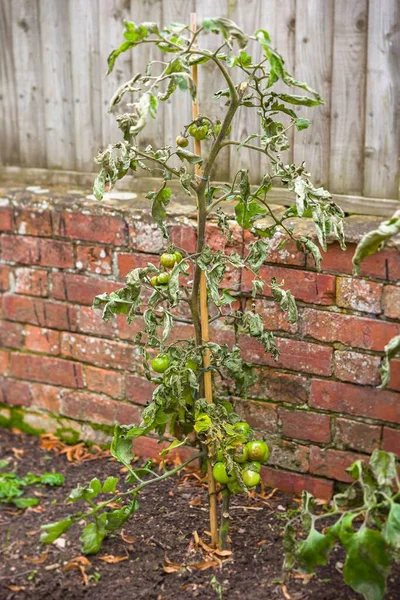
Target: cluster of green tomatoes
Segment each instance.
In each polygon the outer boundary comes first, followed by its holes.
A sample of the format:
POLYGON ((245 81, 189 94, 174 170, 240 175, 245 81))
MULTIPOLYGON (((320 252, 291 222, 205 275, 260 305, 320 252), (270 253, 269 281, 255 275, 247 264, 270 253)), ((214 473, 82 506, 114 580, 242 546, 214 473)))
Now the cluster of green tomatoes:
MULTIPOLYGON (((212 125, 210 121, 201 117, 197 119, 187 127, 187 134, 194 138, 195 140, 200 141, 209 138, 213 132, 217 137, 219 135, 221 128, 221 122, 218 120, 212 125)), ((187 135, 179 135, 176 139, 176 145, 182 148, 188 147, 189 142, 187 135)), ((230 125, 226 134, 229 135, 231 129, 230 125)))
MULTIPOLYGON (((175 250, 174 252, 166 252, 161 255, 160 260, 161 265, 167 269, 171 269, 178 263, 182 261, 183 257, 179 251, 175 250)), ((168 285, 170 277, 169 273, 165 271, 156 276, 152 277, 150 281, 153 287, 160 286, 164 286, 168 285)))
MULTIPOLYGON (((232 457, 238 468, 243 483, 249 490, 255 487, 260 483, 261 477, 260 475, 262 464, 268 460, 269 454, 269 449, 266 443, 262 440, 252 440, 242 444, 237 445, 232 452, 232 457)), ((217 453, 216 461, 213 466, 213 475, 216 481, 221 484, 226 485, 231 493, 236 494, 244 493, 243 487, 238 479, 235 469, 229 470, 224 460, 222 450, 217 453)), ((247 437, 251 434, 251 428, 247 422, 237 422, 233 427, 237 432, 247 437)))

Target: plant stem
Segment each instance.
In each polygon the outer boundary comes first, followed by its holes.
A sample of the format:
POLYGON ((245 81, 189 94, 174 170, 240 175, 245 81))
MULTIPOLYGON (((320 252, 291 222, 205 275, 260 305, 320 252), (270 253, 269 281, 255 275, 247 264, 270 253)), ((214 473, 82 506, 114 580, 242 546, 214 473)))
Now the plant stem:
POLYGON ((221 523, 219 535, 219 547, 221 550, 225 549, 228 535, 229 531, 229 526, 230 516, 229 512, 230 500, 231 494, 228 488, 225 488, 222 492, 223 498, 221 523))

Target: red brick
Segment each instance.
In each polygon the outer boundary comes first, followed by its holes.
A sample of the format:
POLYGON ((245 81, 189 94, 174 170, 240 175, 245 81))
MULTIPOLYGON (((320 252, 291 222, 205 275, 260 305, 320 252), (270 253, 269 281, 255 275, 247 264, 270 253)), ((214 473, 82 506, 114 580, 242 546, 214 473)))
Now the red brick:
POLYGON ((192 254, 196 252, 197 236, 197 231, 194 226, 181 224, 171 225, 170 232, 170 237, 173 244, 182 249, 186 251, 187 253, 192 254))
POLYGON ((120 424, 139 424, 140 420, 140 410, 133 405, 127 405, 121 402, 112 400, 100 395, 84 392, 79 393, 63 390, 60 395, 61 397, 61 406, 60 410, 61 414, 74 419, 109 425, 120 424))
POLYGON ((319 409, 371 418, 394 423, 400 423, 400 394, 385 390, 381 390, 374 388, 367 388, 350 384, 333 381, 319 380, 314 379, 311 384, 310 401, 310 406, 319 409))
POLYGON ((26 349, 35 352, 54 355, 60 355, 60 332, 55 330, 37 327, 29 325, 25 327, 26 335, 26 339, 25 343, 26 349))
POLYGON ((41 356, 21 354, 13 354, 11 357, 10 371, 13 376, 20 379, 24 379, 75 388, 83 387, 83 378, 82 365, 57 358, 52 358, 41 356))
POLYGON ((287 312, 283 311, 276 302, 264 300, 256 300, 248 299, 246 305, 246 309, 251 311, 253 302, 255 305, 255 312, 260 313, 263 319, 264 325, 269 331, 286 331, 295 334, 298 330, 298 323, 289 324, 287 312))
POLYGON ((76 268, 80 270, 84 270, 92 273, 108 275, 112 274, 112 250, 101 246, 82 246, 78 245, 76 249, 77 253, 77 257, 76 268))
POLYGON ((291 441, 283 439, 280 436, 268 435, 268 433, 265 437, 270 449, 270 455, 268 461, 268 465, 293 471, 302 472, 309 472, 309 446, 304 445, 291 441))
POLYGON ((331 439, 330 424, 330 417, 327 415, 319 414, 306 411, 294 410, 288 410, 280 407, 278 411, 282 424, 282 432, 284 436, 296 439, 300 439, 320 443, 329 443, 331 439))
POLYGON ((77 321, 76 308, 62 303, 15 295, 5 295, 3 298, 3 308, 4 314, 9 320, 18 321, 49 328, 75 331, 77 326, 77 321))
POLYGON ((262 479, 265 485, 272 488, 277 488, 287 492, 299 495, 305 490, 312 494, 315 498, 326 500, 330 500, 333 494, 333 482, 325 479, 313 477, 302 474, 279 470, 264 466, 261 471, 262 479))
MULTIPOLYGON (((400 319, 400 286, 385 286, 383 296, 383 307, 385 316, 391 318, 400 319)), ((400 260, 400 254, 399 256, 399 262, 400 260)))
POLYGON ((356 383, 360 385, 378 385, 380 381, 378 370, 381 361, 380 357, 358 353, 351 351, 336 351, 334 357, 334 375, 341 380, 356 383))
POLYGON ((391 375, 389 383, 387 387, 394 390, 400 391, 400 359, 392 359, 390 362, 391 371, 391 375))
POLYGON ((4 375, 5 374, 6 374, 8 370, 9 358, 9 353, 4 350, 0 350, 0 373, 4 375))
POLYGON ((216 222, 208 222, 205 234, 205 243, 215 252, 222 251, 226 254, 230 254, 234 252, 238 253, 239 255, 243 255, 244 242, 243 237, 243 231, 241 227, 239 227, 236 221, 231 220, 229 223, 232 234, 232 239, 230 242, 227 236, 223 235, 216 222))
POLYGON ((345 482, 352 482, 353 480, 347 472, 346 474, 346 470, 355 460, 365 460, 365 456, 353 453, 330 449, 322 449, 315 446, 311 447, 310 460, 310 472, 317 475, 334 479, 345 482))
POLYGON ((82 335, 63 333, 61 345, 63 355, 85 363, 90 363, 97 366, 114 369, 133 370, 137 369, 141 362, 137 352, 133 347, 127 344, 86 335, 82 335))
POLYGON ((258 402, 253 400, 243 401, 237 400, 235 403, 235 410, 242 418, 248 422, 250 426, 260 431, 274 433, 278 431, 278 423, 277 404, 258 402))
POLYGON ((15 292, 17 293, 44 297, 48 295, 48 272, 44 270, 21 267, 15 270, 15 292))
POLYGON ((13 229, 13 216, 12 209, 11 207, 7 207, 1 206, 0 209, 0 231, 12 231, 13 229))
POLYGON ((159 258, 160 257, 148 254, 132 253, 117 253, 118 273, 120 277, 124 277, 132 270, 138 268, 142 268, 146 267, 148 263, 150 263, 156 266, 159 266, 159 258))
POLYGON ((128 324, 127 322, 126 315, 119 315, 116 317, 117 329, 117 334, 120 339, 124 340, 133 341, 136 334, 143 330, 144 324, 143 317, 138 315, 134 319, 132 323, 128 324))
POLYGON ((102 336, 110 337, 114 337, 114 326, 115 320, 113 319, 107 322, 102 319, 102 311, 99 309, 92 309, 91 307, 83 306, 78 309, 79 332, 84 333, 89 333, 102 336))
POLYGON ((381 300, 383 285, 379 283, 376 283, 361 279, 337 277, 336 299, 336 304, 340 307, 347 308, 359 311, 377 314, 382 313, 381 300))
POLYGON ((52 235, 51 211, 47 210, 41 211, 35 211, 30 208, 15 209, 15 216, 16 230, 18 234, 45 237, 51 237, 52 235))
POLYGON ((86 366, 86 385, 89 390, 105 394, 112 397, 120 399, 124 398, 124 379, 122 374, 116 371, 111 371, 99 368, 88 366, 86 366))
POLYGON ((0 265, 0 292, 4 292, 8 290, 10 285, 10 269, 11 268, 6 265, 0 265))
POLYGON ((396 335, 400 334, 400 324, 385 322, 375 319, 369 318, 317 310, 309 308, 305 308, 302 312, 301 319, 302 323, 301 327, 303 335, 325 342, 339 342, 346 345, 370 350, 383 351, 385 345, 396 335))
MULTIPOLYGON (((330 305, 334 304, 335 300, 335 277, 331 275, 273 266, 264 265, 260 268, 259 275, 266 283, 264 290, 264 296, 271 296, 270 285, 271 278, 275 277, 280 285, 283 281, 283 288, 290 290, 296 299, 313 304, 330 305)), ((252 281, 254 277, 249 271, 244 270, 242 276, 242 291, 249 292, 252 288, 252 281)))
POLYGON ((157 254, 161 253, 166 244, 161 231, 154 222, 146 221, 142 215, 136 219, 133 217, 129 224, 129 231, 130 245, 132 249, 142 252, 157 254))
MULTIPOLYGON (((367 257, 361 264, 361 275, 384 280, 388 279, 396 281, 400 278, 400 264, 398 251, 387 249, 367 257)), ((337 243, 329 244, 327 253, 322 253, 323 257, 321 265, 323 271, 328 271, 336 273, 349 274, 353 274, 353 267, 352 260, 356 248, 356 244, 347 244, 347 250, 343 252, 337 243)), ((307 268, 314 268, 314 261, 309 255, 307 258, 307 268)))
MULTIPOLYGON (((142 436, 133 440, 133 451, 136 455, 150 459, 159 459, 162 451, 170 445, 170 442, 159 443, 157 439, 144 436, 142 436)), ((167 456, 169 460, 174 460, 178 457, 182 462, 187 460, 198 452, 196 449, 188 446, 182 446, 176 449, 172 449, 167 456)))
POLYGON ((256 384, 250 388, 248 395, 249 397, 272 400, 275 402, 283 402, 297 405, 306 403, 308 401, 309 385, 309 380, 302 376, 277 371, 267 368, 256 369, 258 380, 256 384))
POLYGON ((387 427, 383 427, 382 449, 387 452, 391 452, 395 453, 399 458, 400 454, 400 430, 387 427))
POLYGON ((116 246, 126 245, 128 234, 128 226, 121 217, 106 215, 83 214, 82 212, 72 212, 62 211, 53 213, 53 219, 54 233, 59 236, 86 241, 118 245, 116 246))
POLYGON ((85 276, 72 273, 53 273, 52 278, 52 296, 57 299, 80 303, 81 304, 92 305, 95 296, 105 293, 110 293, 120 287, 117 283, 103 278, 85 276))
POLYGON ((126 399, 136 404, 144 405, 151 401, 153 392, 156 386, 146 379, 139 377, 135 375, 127 374, 125 379, 126 387, 126 399))
MULTIPOLYGON (((298 250, 296 243, 287 236, 281 231, 277 231, 269 242, 269 251, 265 262, 270 263, 274 263, 295 266, 305 266, 306 262, 306 255, 302 252, 298 250), (282 244, 285 239, 286 241, 282 244)), ((245 247, 247 253, 248 251, 248 245, 256 239, 248 230, 244 231, 245 247)))
POLYGON ((24 343, 23 326, 17 323, 5 321, 0 321, 0 346, 10 348, 18 349, 22 348, 24 343))
POLYGON ((329 347, 296 340, 281 338, 276 338, 276 343, 280 353, 278 360, 276 362, 271 355, 266 353, 263 346, 255 339, 244 335, 239 335, 239 344, 244 360, 256 364, 260 364, 309 373, 318 374, 330 376, 332 368, 332 360, 333 350, 329 347))
POLYGON ((70 268, 74 267, 73 247, 71 243, 48 239, 20 236, 2 235, 2 254, 3 260, 13 262, 30 265, 36 265, 61 268, 70 268))
POLYGON ((374 449, 379 448, 381 436, 381 431, 382 427, 378 425, 372 425, 357 421, 353 421, 341 418, 337 418, 335 423, 334 438, 335 444, 340 447, 350 448, 354 450, 368 453, 372 453, 374 449))
POLYGON ((1 402, 7 404, 15 406, 23 406, 27 407, 31 405, 32 395, 30 388, 30 384, 22 381, 17 381, 6 378, 0 378, 0 398, 1 402))
POLYGON ((60 397, 59 399, 60 388, 54 386, 37 383, 30 383, 30 388, 32 396, 31 407, 46 411, 58 415, 60 410, 60 397))

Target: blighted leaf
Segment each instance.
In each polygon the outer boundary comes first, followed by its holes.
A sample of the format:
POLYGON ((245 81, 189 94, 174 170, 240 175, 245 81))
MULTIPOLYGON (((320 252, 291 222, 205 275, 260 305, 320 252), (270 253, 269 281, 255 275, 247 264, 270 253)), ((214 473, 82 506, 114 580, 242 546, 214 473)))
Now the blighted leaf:
POLYGON ((282 289, 282 285, 278 284, 275 278, 271 278, 271 292, 273 297, 279 304, 280 308, 284 311, 288 313, 288 320, 291 324, 297 322, 298 318, 298 313, 296 303, 294 298, 290 291, 282 289))
POLYGON ((232 48, 232 41, 235 40, 240 48, 246 47, 249 37, 232 21, 223 17, 203 19, 202 26, 206 32, 221 33, 226 41, 230 48, 232 48))
POLYGON ((330 533, 322 534, 312 527, 306 539, 298 544, 295 554, 300 567, 303 572, 310 573, 314 572, 316 566, 325 566, 327 563, 329 555, 335 544, 335 538, 330 533))
POLYGON ((317 99, 304 96, 295 95, 287 94, 278 94, 279 98, 283 101, 294 105, 298 105, 305 106, 309 107, 318 105, 322 103, 321 101, 317 99))
POLYGON ((396 455, 392 453, 376 449, 373 453, 370 460, 370 467, 380 487, 390 487, 392 486, 397 474, 396 461, 396 455))
POLYGON ((300 241, 303 245, 304 249, 307 253, 311 254, 314 260, 316 267, 316 268, 319 272, 321 269, 322 256, 320 251, 317 245, 309 239, 305 237, 300 237, 300 241))
POLYGON ((166 208, 170 201, 171 197, 171 189, 168 187, 166 187, 166 181, 157 192, 150 192, 145 196, 153 200, 152 208, 152 216, 154 220, 157 224, 161 230, 165 238, 169 237, 168 236, 164 223, 166 216, 166 208))
POLYGON ((388 544, 389 544, 395 549, 399 549, 400 545, 400 505, 391 501, 389 513, 387 517, 387 520, 383 527, 382 532, 383 536, 388 544))
POLYGON ((255 200, 252 200, 246 204, 246 203, 242 201, 238 202, 235 207, 236 220, 239 225, 244 229, 248 230, 252 227, 255 220, 264 216, 268 211, 263 207, 255 200))
POLYGON ((258 272, 260 268, 266 259, 269 249, 270 244, 262 239, 259 239, 249 245, 249 253, 247 257, 247 261, 253 271, 258 272))
POLYGON ((176 153, 177 155, 182 161, 185 160, 190 164, 201 164, 203 160, 201 156, 195 154, 187 150, 183 149, 179 148, 181 149, 177 149, 176 153))
POLYGON ((353 258, 354 272, 357 276, 360 272, 360 266, 362 261, 367 257, 379 251, 390 238, 400 233, 400 216, 394 215, 390 220, 382 222, 377 229, 365 234, 358 244, 353 258))
POLYGON ((381 363, 379 371, 381 378, 381 384, 379 387, 380 389, 384 389, 390 381, 391 375, 390 364, 390 360, 400 352, 400 335, 391 339, 388 344, 384 348, 385 353, 381 363))

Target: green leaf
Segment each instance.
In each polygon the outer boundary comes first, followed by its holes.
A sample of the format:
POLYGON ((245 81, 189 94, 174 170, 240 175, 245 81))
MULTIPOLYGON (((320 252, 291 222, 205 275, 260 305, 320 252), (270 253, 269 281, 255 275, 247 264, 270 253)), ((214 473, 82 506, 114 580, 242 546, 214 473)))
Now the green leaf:
POLYGON ((360 272, 360 266, 362 261, 367 257, 382 249, 382 248, 389 239, 400 232, 400 217, 392 217, 390 220, 382 222, 377 229, 365 234, 358 244, 353 258, 354 272, 357 276, 360 272))
POLYGON ((386 522, 383 527, 382 532, 383 536, 388 544, 394 549, 398 550, 400 546, 400 505, 394 502, 391 502, 390 509, 386 522))
POLYGON ((38 498, 17 498, 13 499, 13 502, 16 507, 20 509, 24 509, 33 506, 37 506, 40 502, 38 498))
POLYGON ((335 545, 335 538, 330 533, 322 534, 312 527, 306 539, 298 544, 295 554, 297 560, 302 571, 308 573, 313 573, 316 566, 325 566, 328 560, 329 554, 335 545))
POLYGON ((47 485, 54 486, 59 486, 63 485, 65 478, 61 473, 53 472, 55 473, 44 473, 44 474, 40 476, 40 482, 47 485))
POLYGON ((125 426, 119 426, 117 425, 114 430, 114 433, 110 448, 110 452, 113 457, 126 466, 129 466, 133 459, 132 442, 131 438, 127 438, 127 432, 128 428, 125 426))
POLYGON ((41 526, 43 532, 40 539, 42 543, 48 544, 53 542, 57 539, 70 528, 73 522, 72 518, 68 518, 63 520, 51 523, 46 524, 41 526))
POLYGON ((114 509, 106 513, 106 522, 105 527, 107 531, 113 531, 119 529, 139 507, 139 502, 135 499, 130 502, 130 503, 123 507, 119 509, 114 509))
POLYGON ((388 343, 384 348, 385 353, 381 363, 379 371, 381 378, 381 384, 379 387, 380 389, 384 389, 390 381, 391 375, 390 364, 390 360, 400 352, 400 335, 391 339, 388 343))
POLYGON ((104 482, 101 491, 104 493, 114 493, 119 480, 118 477, 109 476, 104 482))
POLYGON ((187 150, 183 149, 177 149, 176 153, 180 160, 185 160, 190 164, 194 165, 195 164, 201 164, 203 160, 201 156, 195 154, 187 150))
POLYGON ((114 67, 116 59, 117 59, 120 54, 125 52, 134 46, 135 44, 131 42, 125 41, 116 49, 111 52, 107 59, 108 67, 107 75, 111 73, 114 67))
POLYGON ((320 100, 312 98, 305 96, 294 95, 288 94, 278 94, 278 97, 283 101, 295 105, 308 106, 306 107, 316 106, 322 104, 320 100))
POLYGON ((267 210, 263 207, 254 199, 247 203, 247 204, 241 200, 235 207, 236 221, 243 229, 250 230, 255 220, 266 215, 267 210))
POLYGON ((363 595, 365 600, 382 600, 386 590, 386 580, 390 571, 391 561, 391 557, 387 550, 386 542, 382 535, 379 531, 362 527, 350 537, 345 546, 346 547, 347 555, 343 571, 344 579, 347 584, 351 586, 353 590, 363 595))
POLYGON ((308 128, 310 124, 310 122, 308 119, 302 118, 296 118, 295 124, 298 131, 300 131, 308 128))
POLYGON ((100 550, 102 542, 107 533, 106 526, 107 518, 107 514, 104 513, 97 517, 95 521, 85 526, 80 537, 81 547, 83 554, 96 554, 100 550))

